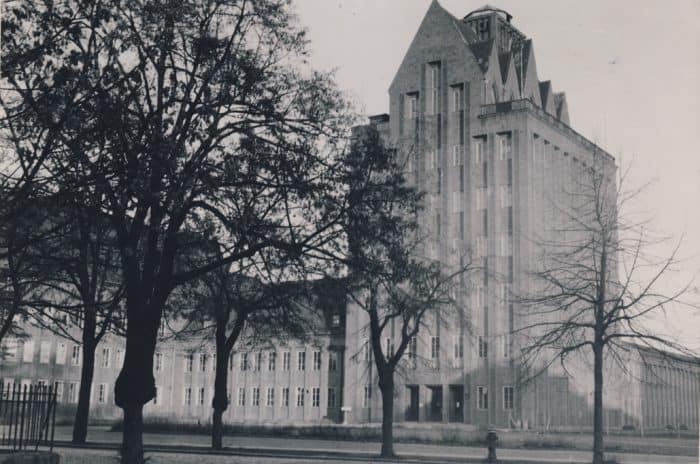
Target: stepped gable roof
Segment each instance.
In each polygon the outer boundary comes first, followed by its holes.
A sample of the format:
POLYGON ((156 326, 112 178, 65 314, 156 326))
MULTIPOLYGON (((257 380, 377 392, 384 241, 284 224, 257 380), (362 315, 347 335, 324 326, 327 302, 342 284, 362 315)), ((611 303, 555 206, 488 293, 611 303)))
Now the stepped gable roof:
POLYGON ((483 73, 488 70, 490 58, 494 44, 494 39, 490 39, 487 41, 479 43, 471 44, 470 47, 483 73))
POLYGON ((503 84, 507 83, 508 74, 510 63, 512 59, 512 55, 510 52, 507 52, 499 54, 499 60, 501 72, 502 80, 503 84))

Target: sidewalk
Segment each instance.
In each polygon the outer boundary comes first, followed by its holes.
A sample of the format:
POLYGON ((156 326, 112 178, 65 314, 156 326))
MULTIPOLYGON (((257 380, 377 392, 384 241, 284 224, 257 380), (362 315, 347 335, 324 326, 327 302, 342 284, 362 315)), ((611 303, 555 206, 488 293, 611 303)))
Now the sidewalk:
MULTIPOLYGON (((452 463, 472 463, 481 462, 486 455, 486 449, 474 447, 397 443, 395 447, 397 453, 403 458, 399 461, 378 459, 379 443, 373 443, 285 438, 251 437, 226 437, 224 441, 225 450, 214 453, 208 445, 210 437, 199 435, 182 435, 144 434, 144 441, 147 451, 161 453, 194 454, 212 456, 219 455, 262 458, 294 459, 298 463, 300 458, 310 462, 318 461, 371 462, 395 462, 425 464, 452 463)), ((499 462, 514 464, 532 464, 536 463, 557 464, 577 464, 590 463, 591 455, 590 451, 570 450, 498 449, 499 462)), ((698 460, 697 456, 675 456, 608 452, 606 456, 624 464, 696 464, 698 460)), ((104 430, 91 430, 87 448, 117 450, 121 439, 121 434, 104 430)), ((57 433, 58 447, 72 447, 63 433, 57 433)))

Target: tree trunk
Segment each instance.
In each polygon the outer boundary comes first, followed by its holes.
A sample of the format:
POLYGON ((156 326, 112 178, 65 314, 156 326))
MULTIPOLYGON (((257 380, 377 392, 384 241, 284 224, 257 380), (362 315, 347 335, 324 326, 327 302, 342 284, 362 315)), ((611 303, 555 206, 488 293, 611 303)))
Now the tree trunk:
POLYGON ((393 422, 394 400, 394 391, 393 372, 386 372, 380 375, 380 380, 379 384, 382 395, 382 436, 381 457, 391 457, 395 456, 393 441, 393 422))
POLYGON ((143 408, 143 404, 132 403, 123 408, 124 412, 123 439, 121 450, 121 464, 145 464, 143 449, 143 417, 142 412, 143 408))
POLYGON ((214 397, 212 401, 213 412, 212 429, 212 448, 217 450, 222 448, 223 432, 223 426, 222 417, 228 406, 227 379, 228 381, 228 361, 230 355, 224 347, 220 348, 217 343, 217 353, 214 392, 214 397))
POLYGON ((81 370, 81 375, 77 409, 73 429, 72 443, 77 444, 84 444, 86 441, 90 408, 90 396, 94 373, 96 345, 95 343, 83 343, 83 362, 81 370))
POLYGON ((603 433, 604 429, 603 418, 604 411, 603 410, 603 347, 602 343, 595 343, 593 348, 594 354, 594 422, 593 426, 594 430, 593 449, 593 464, 603 464, 604 460, 603 445, 603 433))

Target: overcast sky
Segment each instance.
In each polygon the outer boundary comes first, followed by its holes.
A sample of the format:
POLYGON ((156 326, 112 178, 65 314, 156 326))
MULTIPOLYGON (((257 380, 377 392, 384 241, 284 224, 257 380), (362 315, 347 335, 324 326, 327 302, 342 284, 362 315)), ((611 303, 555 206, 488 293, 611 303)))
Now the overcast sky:
MULTIPOLYGON (((490 4, 512 13, 514 26, 533 41, 540 80, 551 80, 554 90, 566 92, 572 127, 613 154, 621 166, 631 165, 631 185, 653 182, 634 207, 649 214, 657 232, 683 240, 681 255, 686 259, 663 289, 669 292, 700 272, 700 0, 643 1, 611 0, 489 0, 490 4)), ((300 23, 309 29, 314 67, 326 70, 335 69, 338 83, 367 115, 388 112, 388 87, 429 5, 431 0, 296 0, 300 23)), ((700 313, 695 311, 657 324, 679 332, 686 343, 700 349, 700 313)), ((484 4, 478 0, 441 0, 441 5, 459 18, 484 4)))

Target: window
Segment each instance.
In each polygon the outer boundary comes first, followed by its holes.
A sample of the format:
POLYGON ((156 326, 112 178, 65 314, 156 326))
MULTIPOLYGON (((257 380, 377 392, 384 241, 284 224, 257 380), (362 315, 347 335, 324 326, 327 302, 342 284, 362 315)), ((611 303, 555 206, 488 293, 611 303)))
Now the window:
POLYGON ((503 386, 503 410, 510 410, 514 409, 513 404, 514 406, 514 388, 511 386, 503 386))
POLYGON ((485 162, 485 158, 486 138, 485 136, 481 137, 476 137, 474 144, 474 156, 473 158, 474 164, 481 164, 485 162))
POLYGON ((502 134, 498 136, 498 148, 499 148, 498 152, 499 160, 504 160, 512 158, 512 148, 511 137, 510 132, 506 134, 502 134))
POLYGON ((266 406, 270 407, 274 406, 274 397, 275 397, 274 393, 274 389, 273 387, 269 387, 267 388, 266 401, 266 406))
POLYGON ((455 85, 451 86, 450 96, 451 110, 454 112, 461 111, 463 108, 463 84, 458 84, 460 85, 455 85))
POLYGON ((260 402, 260 388, 258 387, 253 387, 252 392, 252 405, 255 406, 259 406, 260 402))
POLYGON ((428 64, 427 69, 426 83, 428 92, 427 93, 426 109, 428 114, 434 115, 439 113, 439 97, 440 75, 440 62, 436 62, 428 64))
POLYGON ((437 169, 436 184, 436 193, 440 195, 442 188, 443 176, 442 169, 438 167, 437 169))
MULTIPOLYGON (((339 327, 341 322, 341 318, 339 314, 333 314, 332 319, 332 323, 331 321, 332 327, 339 327)), ((407 169, 409 172, 413 169, 407 169)))
POLYGON ((70 382, 68 388, 68 401, 69 403, 73 403, 77 402, 77 400, 78 384, 75 382, 70 382))
POLYGON ((183 402, 185 406, 187 406, 191 405, 192 401, 192 391, 191 387, 187 387, 184 389, 184 393, 183 402))
POLYGON ((405 117, 410 120, 417 118, 418 102, 418 93, 410 93, 406 95, 405 104, 405 117))
POLYGON ((368 338, 364 338, 362 343, 363 357, 363 358, 365 362, 369 362, 371 359, 371 351, 370 342, 368 338))
POLYGON ((511 337, 509 333, 508 333, 503 336, 503 356, 504 358, 508 358, 510 353, 511 345, 511 337))
POLYGON ((205 391, 204 387, 200 387, 198 393, 198 404, 200 405, 204 405, 205 401, 205 391))
POLYGON ((105 383, 100 383, 98 389, 98 397, 97 399, 98 403, 103 404, 106 402, 108 385, 105 383))
POLYGON ((511 255, 509 256, 508 257, 508 279, 509 283, 513 283, 514 277, 514 263, 513 256, 511 255))
POLYGON ((259 371, 261 370, 262 362, 262 357, 263 353, 261 352, 257 352, 254 359, 254 369, 255 371, 259 371))
POLYGON ((82 352, 81 349, 80 345, 73 345, 72 349, 71 364, 75 366, 77 366, 81 365, 82 352))
POLYGON ((512 158, 508 158, 507 163, 507 184, 512 186, 513 182, 513 162, 512 158))
POLYGON ((319 351, 314 351, 313 354, 313 370, 320 370, 322 362, 321 361, 321 352, 319 351))
POLYGON ((459 165, 459 192, 464 192, 465 190, 465 169, 463 165, 459 165))
POLYGON ((437 359, 439 358, 440 348, 440 339, 438 336, 434 336, 432 337, 431 338, 431 358, 433 359, 437 359))
POLYGON ((459 145, 453 145, 452 148, 452 166, 456 167, 461 165, 462 163, 461 150, 461 146, 459 145))
POLYGON ((116 354, 116 363, 118 367, 121 367, 123 363, 124 357, 124 351, 121 349, 117 349, 116 354))
MULTIPOLYGON (((28 363, 29 363, 33 362, 34 346, 34 342, 30 340, 23 343, 23 362, 28 363)), ((78 349, 80 348, 78 345, 78 349)))
POLYGON ((370 406, 372 390, 370 385, 366 385, 364 386, 363 397, 363 403, 362 401, 363 407, 365 407, 366 408, 370 406))
POLYGON ((105 368, 109 368, 110 366, 110 348, 106 347, 105 346, 102 350, 102 367, 105 368))
POLYGON ((49 341, 42 341, 40 347, 40 363, 44 364, 48 364, 49 362, 50 356, 51 342, 49 341))
POLYGON ((480 358, 486 358, 488 354, 488 343, 485 338, 486 337, 480 336, 478 338, 478 354, 480 358))
POLYGON ((507 223, 508 235, 512 236, 513 234, 513 210, 512 206, 508 206, 510 207, 507 207, 507 223))
POLYGON ((241 407, 245 406, 246 398, 246 391, 244 387, 240 387, 238 390, 237 403, 237 405, 241 407))
POLYGON ((488 409, 488 388, 484 386, 477 386, 477 408, 481 410, 488 409))
POLYGON ((312 407, 319 407, 320 405, 320 389, 319 387, 315 387, 313 388, 312 389, 312 407))
POLYGON ((408 349, 408 356, 409 362, 413 369, 414 367, 415 369, 417 362, 417 340, 415 336, 409 340, 408 349))
POLYGON ((393 342, 391 337, 387 337, 385 340, 385 356, 388 358, 392 356, 393 356, 394 351, 394 347, 393 342))
POLYGON ((163 367, 163 356, 161 352, 156 352, 155 355, 155 370, 157 371, 161 371, 163 367))
POLYGON ((488 234, 488 211, 487 209, 483 209, 481 214, 482 218, 482 236, 487 236, 488 234))
POLYGON ((328 388, 328 395, 327 404, 329 409, 331 408, 335 408, 336 404, 336 392, 335 388, 328 388))
POLYGON ((297 370, 301 371, 305 370, 305 352, 298 352, 298 357, 297 370))
POLYGON ((231 353, 228 362, 228 367, 229 371, 232 371, 234 368, 235 362, 234 357, 235 359, 235 354, 233 353, 231 353))
POLYGON ((289 352, 284 352, 283 355, 283 370, 288 371, 286 370, 290 370, 290 363, 291 353, 289 352))
POLYGON ((296 392, 296 406, 299 407, 303 407, 304 405, 304 396, 305 392, 303 387, 297 387, 296 392))
POLYGON ((199 358, 199 362, 200 372, 206 372, 207 368, 207 365, 208 357, 206 353, 200 353, 199 358))
POLYGON ((164 319, 161 319, 158 332, 158 336, 161 338, 165 336, 165 330, 166 324, 164 319))
POLYGON ((56 364, 60 365, 64 365, 66 357, 67 347, 65 343, 60 343, 57 345, 56 360, 56 364))
POLYGON ((482 165, 482 186, 484 187, 488 187, 488 163, 485 161, 482 165))
POLYGON ((458 224, 459 230, 459 237, 462 241, 465 237, 464 230, 464 216, 465 212, 461 211, 459 213, 459 226, 458 224))
POLYGON ((435 233, 438 240, 441 236, 441 216, 439 211, 436 211, 435 216, 435 233))
POLYGON ((248 368, 248 354, 247 352, 243 352, 242 354, 241 352, 240 363, 240 370, 245 372, 248 368))
POLYGON ((276 368, 276 353, 275 351, 271 351, 268 355, 268 371, 274 371, 276 368))
POLYGON ((57 381, 56 383, 55 381, 56 400, 59 404, 63 401, 63 397, 64 383, 60 381, 57 381))
POLYGON ((282 406, 284 407, 288 407, 289 405, 289 388, 287 387, 283 387, 282 390, 282 406))
POLYGON ((329 352, 329 371, 336 371, 337 369, 337 358, 338 354, 335 352, 329 352))
POLYGON ((428 170, 432 170, 436 168, 438 163, 437 162, 437 151, 433 149, 429 149, 426 153, 425 162, 425 169, 428 170))
POLYGON ((454 337, 454 350, 453 355, 455 360, 464 358, 463 357, 463 340, 461 336, 457 335, 455 336, 454 337))
POLYGON ((188 373, 193 371, 193 353, 192 355, 191 353, 186 355, 185 360, 185 372, 189 372, 188 373))
POLYGON ((158 391, 159 389, 157 385, 155 387, 153 402, 154 405, 157 405, 158 403, 158 391))

